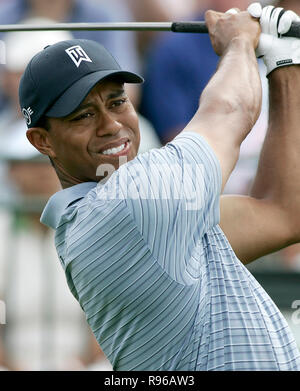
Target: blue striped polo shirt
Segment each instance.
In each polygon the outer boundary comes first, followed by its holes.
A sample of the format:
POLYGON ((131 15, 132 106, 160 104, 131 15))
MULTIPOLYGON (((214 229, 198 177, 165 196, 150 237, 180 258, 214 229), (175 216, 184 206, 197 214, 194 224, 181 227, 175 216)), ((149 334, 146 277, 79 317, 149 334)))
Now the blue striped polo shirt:
POLYGON ((99 344, 115 370, 165 371, 238 370, 300 370, 300 355, 294 339, 285 320, 274 303, 251 274, 237 258, 219 225, 219 205, 222 179, 220 165, 211 148, 201 136, 192 132, 183 132, 163 148, 152 150, 123 165, 104 183, 86 182, 58 192, 49 200, 40 221, 56 230, 55 240, 57 250, 70 290, 78 301, 99 344))

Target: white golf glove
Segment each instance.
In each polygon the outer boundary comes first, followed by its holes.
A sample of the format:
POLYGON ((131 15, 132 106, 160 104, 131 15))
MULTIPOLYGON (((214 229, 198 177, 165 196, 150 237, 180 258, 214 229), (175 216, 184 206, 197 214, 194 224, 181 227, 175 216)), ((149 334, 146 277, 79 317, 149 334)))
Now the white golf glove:
POLYGON ((300 64, 300 39, 289 37, 281 37, 281 34, 288 32, 293 22, 300 21, 300 17, 292 11, 286 11, 282 8, 276 8, 272 6, 267 6, 263 8, 259 3, 253 3, 247 8, 250 15, 256 18, 259 18, 262 31, 256 53, 257 57, 262 57, 267 68, 267 75, 272 72, 276 68, 289 65, 300 64))

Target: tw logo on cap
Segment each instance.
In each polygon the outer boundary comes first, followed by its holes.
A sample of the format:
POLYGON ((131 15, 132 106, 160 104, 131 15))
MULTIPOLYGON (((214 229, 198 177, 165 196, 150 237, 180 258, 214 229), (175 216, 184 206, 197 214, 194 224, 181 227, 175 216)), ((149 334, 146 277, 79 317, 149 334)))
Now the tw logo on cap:
POLYGON ((76 66, 78 68, 80 65, 82 61, 92 62, 92 61, 87 54, 82 48, 80 45, 75 45, 65 50, 76 66))

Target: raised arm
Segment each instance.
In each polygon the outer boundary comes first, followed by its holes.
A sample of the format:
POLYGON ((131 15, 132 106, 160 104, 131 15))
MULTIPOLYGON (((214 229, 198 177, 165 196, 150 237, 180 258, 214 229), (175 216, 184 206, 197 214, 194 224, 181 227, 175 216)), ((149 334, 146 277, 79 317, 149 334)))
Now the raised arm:
MULTIPOLYGON (((226 196, 221 199, 221 226, 237 255, 243 262, 247 263, 260 257, 278 250, 289 245, 300 241, 300 133, 299 129, 300 119, 300 65, 287 66, 276 69, 276 64, 283 64, 283 60, 292 59, 300 46, 300 42, 295 41, 292 45, 283 39, 278 47, 274 44, 270 47, 266 64, 268 69, 270 103, 269 118, 269 126, 261 154, 257 173, 250 197, 226 196), (268 58, 272 60, 268 62, 268 58)), ((273 12, 273 16, 280 15, 280 9, 273 12)), ((277 20, 273 20, 273 25, 278 26, 277 20)), ((267 9, 270 15, 273 9, 267 9)), ((266 11, 263 18, 266 22, 266 11)))
POLYGON ((242 142, 254 125, 259 115, 261 104, 261 85, 255 51, 258 42, 260 31, 259 23, 252 18, 247 12, 240 12, 234 15, 207 11, 206 20, 210 34, 212 44, 217 54, 221 57, 218 69, 201 95, 199 107, 194 117, 184 130, 197 132, 207 140, 217 156, 221 164, 223 183, 224 187, 238 159, 240 146, 242 142))

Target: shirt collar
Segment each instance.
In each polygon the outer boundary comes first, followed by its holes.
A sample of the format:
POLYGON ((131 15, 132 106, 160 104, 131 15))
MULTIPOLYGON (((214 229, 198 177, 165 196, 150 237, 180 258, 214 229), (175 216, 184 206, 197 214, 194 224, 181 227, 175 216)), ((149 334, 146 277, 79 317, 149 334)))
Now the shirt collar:
POLYGON ((97 182, 85 182, 60 191, 54 194, 48 201, 42 213, 40 221, 44 224, 54 229, 57 228, 61 217, 65 209, 72 203, 80 199, 85 197, 88 192, 93 188, 97 186, 97 182))

